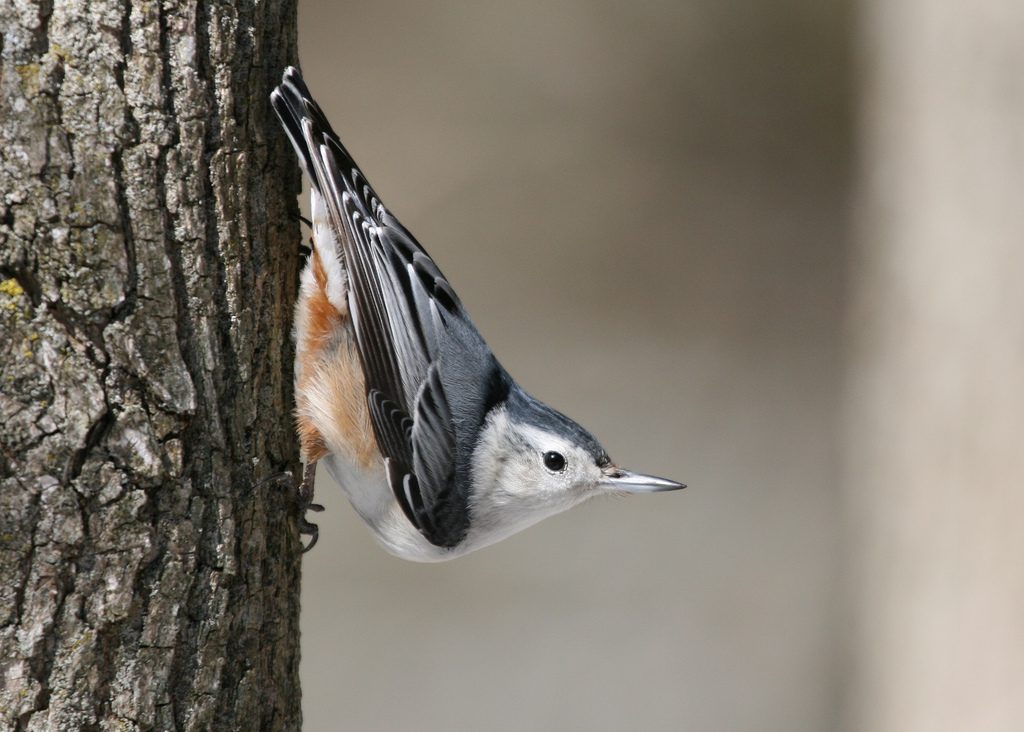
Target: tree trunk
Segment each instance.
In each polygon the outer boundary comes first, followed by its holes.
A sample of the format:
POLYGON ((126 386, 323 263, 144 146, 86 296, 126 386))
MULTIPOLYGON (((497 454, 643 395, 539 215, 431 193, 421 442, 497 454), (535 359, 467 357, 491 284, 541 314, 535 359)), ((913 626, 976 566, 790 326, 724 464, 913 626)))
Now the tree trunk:
POLYGON ((290 308, 297 278, 296 167, 272 116, 267 96, 285 64, 295 62, 295 3, 287 0, 194 3, 189 0, 7 0, 0 5, 0 355, 0 720, 0 727, 22 730, 297 729, 300 725, 298 670, 299 547, 294 494, 260 479, 298 464, 291 420, 290 308))
POLYGON ((974 4, 907 0, 873 0, 867 4, 862 26, 865 69, 864 189, 859 266, 856 273, 847 475, 856 574, 853 598, 858 619, 848 728, 881 732, 1024 730, 1024 529, 1024 196, 1024 4, 1017 0, 980 0, 974 4))

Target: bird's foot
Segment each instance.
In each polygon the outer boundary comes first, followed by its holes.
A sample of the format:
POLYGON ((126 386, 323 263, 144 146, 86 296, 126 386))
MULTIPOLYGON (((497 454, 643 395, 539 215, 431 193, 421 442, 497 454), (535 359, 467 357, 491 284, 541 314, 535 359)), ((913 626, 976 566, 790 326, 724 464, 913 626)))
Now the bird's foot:
POLYGON ((318 525, 307 520, 306 515, 308 511, 320 512, 324 510, 324 506, 313 502, 314 492, 315 463, 311 463, 304 466, 301 480, 296 488, 293 475, 290 471, 274 474, 260 481, 257 485, 261 487, 269 485, 276 485, 297 490, 300 506, 300 512, 299 527, 300 537, 306 536, 310 537, 309 543, 302 546, 302 553, 309 552, 318 541, 318 525))
POLYGON ((310 463, 304 466, 302 477, 298 490, 301 511, 299 524, 300 536, 309 536, 310 540, 302 549, 303 553, 310 551, 317 542, 319 532, 318 525, 309 521, 306 517, 307 511, 322 512, 324 509, 323 505, 313 502, 314 494, 315 463, 310 463))

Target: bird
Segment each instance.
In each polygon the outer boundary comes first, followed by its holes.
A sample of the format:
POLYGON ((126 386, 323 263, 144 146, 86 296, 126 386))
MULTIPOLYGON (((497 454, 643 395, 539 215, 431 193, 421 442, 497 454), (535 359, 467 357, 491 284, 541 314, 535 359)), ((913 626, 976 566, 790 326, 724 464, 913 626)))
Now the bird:
MULTIPOLYGON (((503 367, 473 323, 462 302, 433 259, 382 202, 329 123, 296 68, 288 66, 270 100, 311 187, 311 251, 302 270, 294 317, 296 425, 304 469, 299 491, 307 509, 323 510, 311 501, 315 465, 322 462, 383 548, 400 559, 434 563, 455 558, 499 541, 539 521, 600 495, 668 491, 686 487, 681 483, 620 468, 592 434, 570 418, 527 393, 503 367)), ((313 547, 319 532, 303 513, 302 526, 313 547)))

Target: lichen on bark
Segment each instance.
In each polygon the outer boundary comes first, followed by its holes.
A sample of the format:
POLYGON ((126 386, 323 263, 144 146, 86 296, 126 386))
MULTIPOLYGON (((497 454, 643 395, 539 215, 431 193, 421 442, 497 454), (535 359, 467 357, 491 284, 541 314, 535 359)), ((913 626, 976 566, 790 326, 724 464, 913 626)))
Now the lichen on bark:
POLYGON ((299 547, 293 494, 259 480, 297 464, 290 419, 289 315, 296 281, 298 230, 294 218, 298 174, 273 120, 266 97, 284 65, 295 62, 295 4, 290 0, 235 3, 13 0, 0 5, 0 454, 0 727, 16 729, 294 729, 299 727, 298 648, 299 547))

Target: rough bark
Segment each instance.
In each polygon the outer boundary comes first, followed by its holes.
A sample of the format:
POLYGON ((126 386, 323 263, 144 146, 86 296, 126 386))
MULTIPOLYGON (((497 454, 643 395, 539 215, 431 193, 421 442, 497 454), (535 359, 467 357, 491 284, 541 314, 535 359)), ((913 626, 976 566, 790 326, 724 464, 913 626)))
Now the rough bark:
POLYGON ((296 504, 290 491, 258 481, 297 464, 291 421, 289 321, 296 277, 298 230, 294 215, 298 173, 270 112, 267 96, 284 65, 295 60, 295 6, 292 0, 219 3, 184 0, 5 0, 0 6, 0 375, 0 727, 25 730, 296 729, 300 724, 298 669, 299 551, 296 504))
POLYGON ((1018 0, 983 0, 970 4, 906 0, 874 0, 866 4, 862 32, 865 84, 863 207, 853 317, 847 480, 856 575, 851 600, 857 619, 848 729, 884 732, 1024 730, 1024 530, 1024 286, 1024 5, 1018 0))

